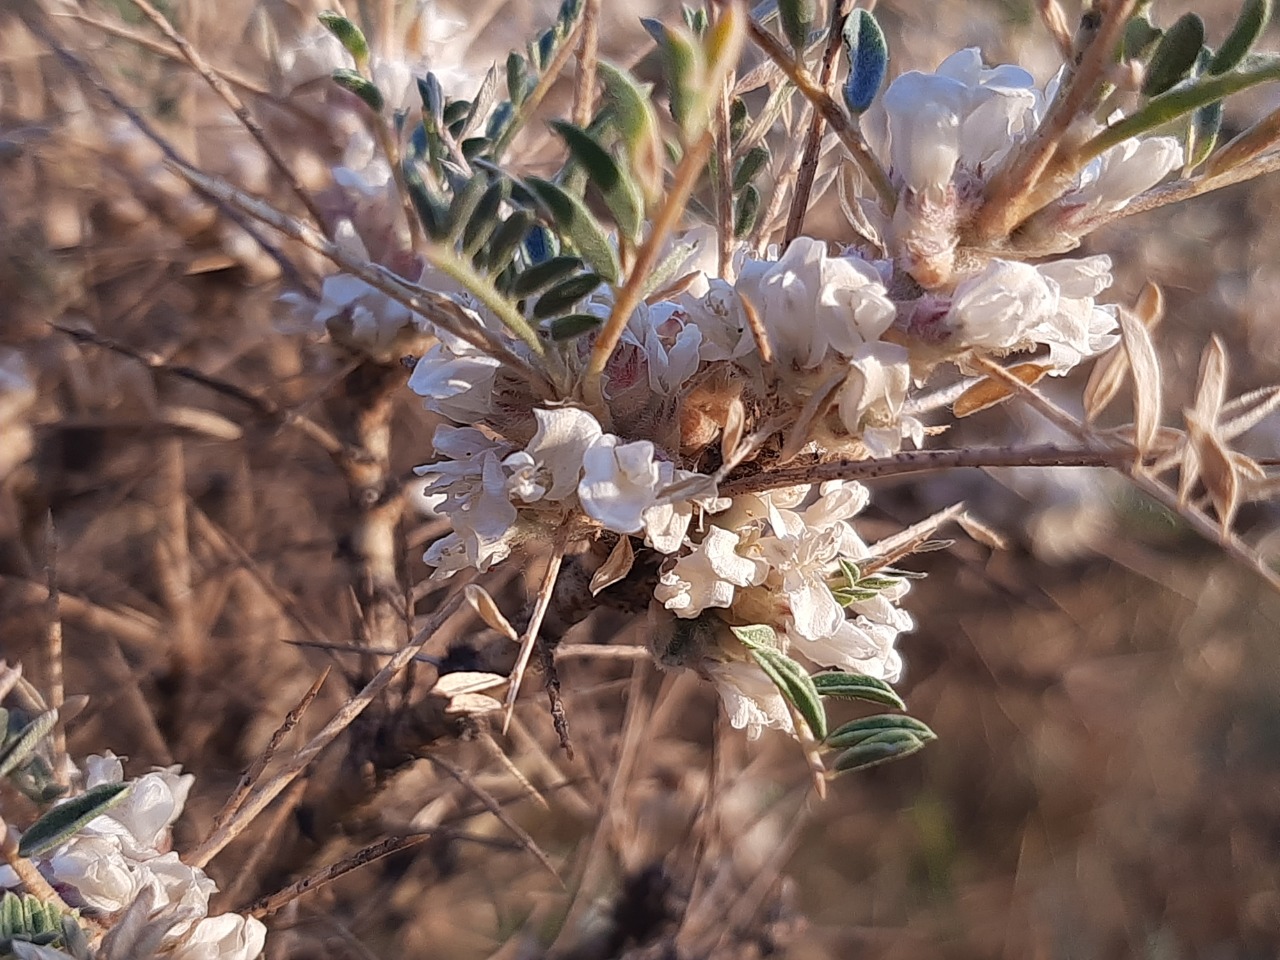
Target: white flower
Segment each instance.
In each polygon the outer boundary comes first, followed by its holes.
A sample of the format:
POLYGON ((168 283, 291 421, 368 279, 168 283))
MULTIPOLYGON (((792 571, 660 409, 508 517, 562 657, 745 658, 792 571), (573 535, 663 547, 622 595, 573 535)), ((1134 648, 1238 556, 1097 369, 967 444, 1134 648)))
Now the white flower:
POLYGON ((442 425, 437 429, 433 443, 437 451, 456 459, 442 460, 416 469, 428 480, 424 493, 435 510, 448 516, 455 532, 431 544, 424 557, 425 562, 436 568, 435 577, 447 576, 468 565, 482 571, 510 554, 517 513, 508 496, 508 477, 500 459, 512 453, 510 444, 490 439, 479 430, 442 425))
POLYGON ((976 174, 985 174, 1035 125, 1043 100, 1028 72, 1007 64, 991 69, 983 67, 978 49, 968 48, 949 56, 932 75, 913 71, 898 76, 887 88, 882 100, 887 119, 892 173, 914 192, 927 195, 939 203, 959 164, 976 174))
POLYGON ((592 414, 578 408, 563 407, 552 409, 538 409, 533 412, 538 425, 536 433, 524 451, 519 451, 505 458, 503 465, 514 472, 508 485, 512 495, 518 499, 527 502, 538 500, 561 501, 575 494, 581 476, 585 451, 603 434, 600 424, 592 414))
POLYGON ((1057 292, 1034 266, 1019 262, 993 259, 980 273, 961 282, 956 288, 948 319, 960 345, 997 350, 1012 347, 1023 341, 1026 330, 1044 321, 1057 310, 1057 292))
POLYGON ((495 377, 502 363, 458 337, 437 329, 438 343, 430 348, 416 364, 408 382, 409 389, 426 399, 427 409, 460 423, 476 422, 491 414, 495 377))
POLYGON ((672 396, 698 370, 702 332, 696 324, 683 322, 677 304, 665 302, 651 306, 641 305, 632 315, 625 330, 624 339, 629 339, 642 349, 647 361, 649 385, 652 392, 660 396, 672 396))
POLYGON ((778 262, 748 261, 743 265, 736 291, 755 307, 782 365, 808 370, 819 366, 832 351, 848 357, 864 342, 877 340, 893 322, 896 311, 875 268, 855 256, 828 257, 825 242, 798 236, 778 262))
MULTIPOLYGON (((710 494, 691 496, 657 502, 645 510, 641 517, 647 545, 665 554, 675 553, 682 547, 696 507, 707 513, 717 513, 729 507, 731 500, 710 494)), ((692 481, 700 476, 696 473, 675 468, 670 463, 659 463, 660 479, 659 492, 672 484, 692 481)), ((710 488, 710 478, 704 478, 710 488)))
POLYGON ((265 946, 266 927, 256 918, 229 913, 203 919, 188 931, 181 944, 171 955, 176 960, 252 960, 261 954, 265 946))
POLYGON ((1134 197, 1150 188, 1183 163, 1183 149, 1178 139, 1163 136, 1126 140, 1107 150, 1088 165, 1082 172, 1078 186, 1059 200, 1062 206, 1083 208, 1073 216, 1078 219, 1121 210, 1134 197))
POLYGON ((732 726, 736 729, 746 729, 749 740, 758 739, 766 726, 793 733, 794 726, 787 702, 774 684, 756 664, 737 661, 722 662, 709 662, 704 669, 720 695, 732 726))
POLYGON ((1096 306, 1093 298, 1111 283, 1110 260, 1106 256, 1061 260, 1037 266, 993 259, 982 272, 959 283, 946 321, 951 324, 960 345, 995 350, 1022 348, 1035 344, 1049 345, 1049 360, 1056 374, 1066 373, 1087 356, 1093 356, 1117 342, 1117 322, 1113 308, 1096 306))
POLYGON ((732 604, 736 588, 760 584, 767 572, 767 566, 759 560, 742 556, 735 551, 742 539, 737 533, 712 524, 708 529, 701 543, 677 561, 673 569, 661 575, 654 597, 680 618, 694 618, 710 607, 725 608, 732 604))
POLYGON ((911 438, 918 448, 923 445, 923 425, 915 417, 903 416, 902 412, 911 378, 908 352, 901 345, 879 342, 865 344, 856 351, 849 362, 849 373, 838 395, 838 410, 840 418, 851 435, 860 437, 871 456, 884 457, 900 452, 903 439, 911 438))
POLYGON ((702 337, 699 347, 699 359, 704 362, 738 359, 755 350, 755 340, 750 330, 736 289, 722 279, 712 279, 705 295, 698 299, 681 298, 685 313, 701 332, 702 337))
POLYGON ((654 445, 648 441, 623 442, 615 435, 603 434, 587 449, 583 459, 584 475, 578 487, 578 496, 586 513, 612 531, 627 534, 637 533, 643 529, 643 513, 655 503, 659 489, 663 486, 661 464, 656 460, 654 445))
POLYGON ((86 905, 110 913, 124 909, 147 884, 149 878, 137 870, 134 862, 124 856, 118 837, 78 834, 48 857, 49 869, 58 881, 74 887, 86 905))

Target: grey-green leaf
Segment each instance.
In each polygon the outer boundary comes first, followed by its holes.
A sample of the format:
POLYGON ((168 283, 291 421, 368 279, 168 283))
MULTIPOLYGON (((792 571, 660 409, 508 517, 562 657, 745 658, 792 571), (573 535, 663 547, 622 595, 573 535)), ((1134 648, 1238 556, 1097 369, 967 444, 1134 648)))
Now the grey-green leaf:
POLYGON ((574 313, 547 320, 542 326, 548 336, 552 341, 561 342, 572 340, 598 329, 603 322, 602 318, 594 314, 574 313))
POLYGON ((600 286, 602 279, 597 273, 587 273, 567 279, 552 287, 539 297, 532 310, 533 316, 537 319, 544 319, 562 314, 570 307, 574 305, 600 286))
POLYGON ((1272 15, 1273 0, 1245 0, 1239 16, 1230 33, 1216 53, 1208 66, 1208 72, 1215 75, 1224 73, 1236 67, 1248 53, 1261 35, 1272 15))
POLYGON ((739 161, 733 175, 732 184, 732 191, 736 194, 744 190, 767 165, 771 158, 770 152, 767 146, 760 144, 747 151, 739 161))
POLYGON ((539 292, 581 269, 584 265, 581 258, 570 255, 554 256, 530 267, 517 276, 513 284, 512 293, 515 297, 522 299, 539 292))
POLYGON ((37 716, 24 727, 17 737, 9 742, 0 755, 0 777, 6 776, 16 769, 30 757, 57 722, 58 714, 57 710, 50 710, 37 716))
POLYGON ((616 254, 604 229, 581 201, 567 193, 555 183, 536 177, 529 177, 525 182, 546 209, 562 236, 569 241, 580 255, 603 277, 611 283, 617 280, 620 268, 616 254))
POLYGON ((384 106, 384 98, 378 87, 357 72, 346 68, 339 68, 330 75, 333 82, 354 94, 376 113, 381 113, 384 106))
POLYGON ((633 241, 637 238, 643 222, 643 200, 639 188, 598 140, 585 130, 571 123, 556 120, 550 123, 565 141, 573 158, 586 172, 590 181, 599 191, 622 234, 633 241))
POLYGON ((793 705, 804 719, 816 740, 824 740, 827 735, 827 720, 821 698, 809 675, 799 664, 773 647, 754 646, 749 648, 756 662, 789 702, 793 705))
POLYGON ((118 802, 131 785, 127 783, 110 783, 97 786, 52 808, 36 821, 23 835, 19 844, 19 854, 24 857, 38 856, 56 847, 84 826, 118 802))
POLYGON ((761 207, 761 197, 757 188, 752 184, 747 184, 738 197, 735 204, 733 230, 734 238, 740 240, 747 236, 755 226, 761 207))
POLYGON ((815 0, 777 0, 777 8, 783 34, 791 45, 797 56, 801 56, 808 43, 808 38, 816 19, 817 7, 815 0))
POLYGON ((339 41, 352 56, 358 66, 362 67, 369 60, 369 48, 365 36, 356 24, 338 13, 327 11, 319 14, 318 19, 339 41))
POLYGON ((886 77, 889 55, 885 36, 874 16, 866 9, 856 9, 847 18, 842 33, 843 44, 849 63, 849 74, 842 91, 846 105, 854 116, 866 111, 874 101, 886 77))
POLYGON ((1154 97, 1165 92, 1187 77, 1197 61, 1204 43, 1204 24, 1200 17, 1193 13, 1186 13, 1164 33, 1148 63, 1142 89, 1144 96, 1154 97))
POLYGON ((820 695, 845 699, 856 699, 872 702, 902 710, 906 709, 905 703, 887 682, 873 677, 857 674, 837 672, 828 672, 815 675, 811 678, 820 695))
POLYGON ((534 82, 530 76, 527 62, 522 55, 514 51, 508 55, 506 66, 506 75, 509 99, 515 105, 519 106, 533 89, 534 82))
POLYGON ((1139 14, 1132 17, 1126 25, 1123 43, 1124 56, 1130 59, 1138 59, 1143 57, 1163 35, 1163 31, 1153 25, 1145 14, 1139 14))
POLYGON ((844 773, 859 769, 865 769, 908 756, 922 749, 928 742, 917 737, 908 731, 886 731, 860 743, 839 755, 832 765, 835 772, 844 773))
POLYGON ((858 719, 842 725, 831 733, 826 740, 828 746, 839 749, 855 745, 887 731, 906 731, 923 740, 936 739, 936 735, 926 724, 909 716, 896 714, 884 714, 858 719))

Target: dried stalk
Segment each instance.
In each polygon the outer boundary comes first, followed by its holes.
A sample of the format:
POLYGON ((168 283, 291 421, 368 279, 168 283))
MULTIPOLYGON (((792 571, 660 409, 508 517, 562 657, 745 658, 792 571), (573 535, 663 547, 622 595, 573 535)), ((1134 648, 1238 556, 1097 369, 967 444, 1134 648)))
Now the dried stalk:
POLYGON ((265 131, 238 96, 220 74, 209 66, 186 38, 173 27, 166 17, 147 0, 130 0, 174 45, 191 66, 227 106, 256 142, 265 155, 320 228, 327 232, 324 217, 314 199, 298 180, 288 163, 266 136, 265 131))
POLYGON ((779 41, 753 18, 749 18, 748 25, 752 38, 783 70, 800 91, 810 102, 838 137, 867 178, 883 206, 891 212, 896 206, 897 196, 887 174, 869 148, 857 127, 840 106, 779 41))
MULTIPOLYGON (((783 248, 802 233, 820 155, 822 141, 825 130, 825 118, 821 112, 814 111, 805 139, 804 151, 794 192, 783 241, 783 248)), ((823 52, 818 81, 819 88, 830 97, 835 77, 835 66, 842 40, 842 29, 852 7, 851 0, 833 0, 831 7, 831 18, 826 45, 823 52)))
POLYGON ((329 722, 318 732, 269 780, 253 790, 236 813, 210 835, 192 854, 188 861, 195 866, 204 866, 248 826, 250 822, 304 770, 362 713, 396 676, 410 664, 434 634, 457 610, 462 603, 462 594, 460 590, 447 599, 410 643, 401 648, 365 686, 361 691, 347 701, 329 722))

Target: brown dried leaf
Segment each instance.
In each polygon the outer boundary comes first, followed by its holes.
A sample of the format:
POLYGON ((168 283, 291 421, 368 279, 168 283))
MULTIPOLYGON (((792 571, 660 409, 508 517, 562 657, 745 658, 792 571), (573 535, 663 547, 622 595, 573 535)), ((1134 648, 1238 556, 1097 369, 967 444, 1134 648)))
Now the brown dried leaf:
POLYGON ((1153 446, 1158 435, 1162 411, 1161 374, 1158 358, 1150 333, 1137 316, 1121 308, 1119 316, 1122 339, 1132 376, 1135 438, 1135 445, 1140 453, 1145 455, 1153 446))
POLYGON ((795 422, 786 436, 777 462, 784 464, 798 455, 810 439, 814 424, 824 415, 834 401, 836 394, 845 381, 849 371, 842 369, 836 371, 814 391, 799 413, 795 422))
POLYGON ((1194 410, 1197 418, 1200 423, 1210 426, 1216 425, 1225 400, 1227 371, 1225 350, 1220 339, 1215 335, 1202 353, 1194 410))
POLYGON ((519 635, 502 613, 493 599, 484 588, 476 584, 468 584, 464 589, 465 597, 482 620, 493 629, 514 642, 519 642, 519 635))
MULTIPOLYGON (((999 404, 1013 396, 1016 390, 1012 385, 989 378, 984 378, 967 389, 955 400, 952 406, 953 415, 957 418, 963 418, 999 404)), ((1012 365, 1005 371, 1027 386, 1032 386, 1045 376, 1051 368, 1047 365, 1031 362, 1012 365)))
MULTIPOLYGON (((1087 422, 1092 422, 1116 398, 1130 368, 1127 352, 1118 346, 1095 364, 1086 385, 1083 400, 1087 422)), ((1133 312, 1148 330, 1154 330, 1163 317, 1163 298, 1160 289, 1149 281, 1140 293, 1133 312)))
POLYGON ((1006 550, 1009 546, 1006 538, 993 528, 978 519, 966 511, 956 516, 956 522, 966 533, 970 538, 994 550, 1006 550))
POLYGON ((1229 441, 1250 429, 1280 407, 1280 386, 1273 386, 1256 390, 1237 398, 1224 406, 1221 411, 1220 417, 1232 416, 1232 419, 1222 422, 1219 428, 1219 434, 1224 441, 1229 441))
POLYGON ((482 693, 463 693, 452 698, 445 712, 449 714, 456 714, 479 715, 503 710, 502 703, 494 698, 482 693))
POLYGON ((738 448, 742 438, 746 420, 746 409, 740 397, 735 397, 729 404, 721 437, 721 452, 722 460, 728 460, 738 448))
POLYGON ((597 595, 606 588, 622 580, 631 570, 634 560, 634 552, 629 536, 622 535, 606 560, 596 571, 592 577, 589 588, 592 595, 597 595))
POLYGON ((505 684, 509 678, 502 675, 478 671, 458 671, 442 675, 430 692, 448 698, 453 698, 486 690, 505 684))
POLYGON ((1228 532, 1241 503, 1241 481, 1231 453, 1214 434, 1211 426, 1203 424, 1195 414, 1189 411, 1186 418, 1188 428, 1189 446, 1195 450, 1201 479, 1212 501, 1224 534, 1228 532))

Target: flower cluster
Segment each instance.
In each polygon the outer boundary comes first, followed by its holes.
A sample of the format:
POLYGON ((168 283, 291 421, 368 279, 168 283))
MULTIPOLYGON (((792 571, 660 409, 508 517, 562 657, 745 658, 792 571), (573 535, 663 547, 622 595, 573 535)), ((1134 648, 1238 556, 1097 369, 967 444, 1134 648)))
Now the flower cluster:
MULTIPOLYGON (((902 667, 894 642, 912 621, 895 606, 908 584, 890 577, 850 606, 839 603, 832 589, 844 563, 874 558, 849 523, 868 498, 861 485, 836 483, 724 497, 722 464, 749 458, 760 464, 893 455, 907 444, 920 448, 930 430, 912 405, 913 391, 944 362, 969 372, 970 358, 1033 351, 1046 372, 1059 376, 1119 342, 1116 307, 1096 302, 1112 281, 1109 257, 1061 258, 1037 264, 981 254, 963 243, 987 178, 1009 151, 1034 133, 1054 92, 1041 92, 1018 67, 984 68, 975 49, 948 57, 935 74, 906 73, 884 94, 881 154, 898 199, 892 214, 864 203, 873 235, 842 249, 803 235, 762 260, 737 247, 730 281, 706 265, 704 234, 675 245, 686 259, 667 274, 686 277, 678 294, 638 304, 604 370, 604 409, 591 410, 569 393, 559 402, 537 397, 496 358, 444 332, 417 363, 409 384, 446 423, 435 434, 436 461, 421 468, 428 507, 449 520, 453 531, 430 546, 425 559, 441 577, 467 567, 485 570, 526 540, 546 539, 576 517, 579 535, 634 538, 664 557, 652 594, 660 617, 690 622, 676 633, 702 639, 657 649, 662 660, 693 667, 717 682, 736 726, 792 728, 775 690, 722 626, 761 624, 774 629, 782 650, 823 666, 895 681, 902 667)), ((1123 204, 1181 162, 1181 147, 1169 137, 1122 143, 1098 157, 1040 218, 1062 232, 1123 204)), ((578 383, 595 339, 591 334, 553 348, 558 383, 578 383)), ((601 286, 579 308, 602 319, 611 315, 614 294, 601 286)), ((459 297, 476 324, 504 336, 495 318, 459 297)), ((511 351, 535 363, 527 346, 508 336, 511 351)))
MULTIPOLYGON (((36 862, 69 903, 98 915, 120 914, 146 894, 155 915, 164 912, 168 931, 164 939, 168 955, 176 960, 252 960, 263 952, 266 927, 257 919, 231 913, 208 916, 209 900, 217 886, 201 869, 185 864, 170 848, 172 825, 181 813, 195 778, 176 767, 156 770, 132 780, 123 798, 36 862)), ((111 752, 86 758, 85 789, 124 782, 121 761, 111 752)), ((18 876, 6 867, 0 869, 0 888, 19 887, 18 876)))

